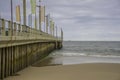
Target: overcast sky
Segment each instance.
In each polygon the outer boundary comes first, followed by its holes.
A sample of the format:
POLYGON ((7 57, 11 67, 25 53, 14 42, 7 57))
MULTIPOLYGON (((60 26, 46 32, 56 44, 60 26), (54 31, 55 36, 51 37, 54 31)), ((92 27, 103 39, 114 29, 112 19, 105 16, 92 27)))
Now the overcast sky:
MULTIPOLYGON (((64 34, 64 40, 103 40, 101 41, 105 40, 110 41, 110 40, 114 41, 120 41, 120 0, 43 0, 43 1, 46 6, 46 12, 49 13, 50 13, 57 25, 58 26, 63 28, 64 34)), ((8 18, 10 13, 6 11, 9 11, 9 4, 7 7, 3 8, 4 4, 2 3, 8 2, 8 4, 10 0, 0 0, 0 13, 2 17, 8 18)), ((29 0, 27 0, 28 4, 27 5, 28 7, 27 12, 30 13, 30 9, 29 0)), ((13 0, 15 4, 17 2, 18 4, 20 1, 22 5, 22 0, 13 0)))

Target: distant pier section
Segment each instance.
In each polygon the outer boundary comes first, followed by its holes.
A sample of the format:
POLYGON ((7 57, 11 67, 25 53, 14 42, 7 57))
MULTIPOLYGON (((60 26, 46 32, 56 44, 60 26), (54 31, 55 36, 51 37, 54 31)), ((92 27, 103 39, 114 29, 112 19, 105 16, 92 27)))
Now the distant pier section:
MULTIPOLYGON (((11 20, 8 20, 6 19, 1 16, 0 21, 0 80, 2 80, 7 77, 10 76, 16 75, 16 71, 17 72, 25 68, 48 55, 51 52, 56 49, 61 49, 63 45, 62 46, 63 38, 63 31, 60 27, 58 30, 58 28, 53 20, 50 16, 50 14, 46 15, 45 10, 45 6, 40 4, 38 6, 36 0, 30 0, 31 4, 31 14, 29 15, 35 15, 33 16, 27 16, 26 7, 26 0, 22 0, 23 4, 22 9, 23 14, 23 18, 21 20, 21 6, 19 5, 16 6, 16 20, 17 21, 13 20, 14 15, 13 17, 13 5, 14 5, 12 0, 11 1, 11 20), (36 8, 40 9, 39 10, 38 12, 39 14, 39 21, 36 20, 38 20, 36 8), (28 19, 29 19, 27 22, 26 18, 29 17, 28 19), (30 25, 25 24, 28 22, 29 24, 30 25), (35 25, 33 27, 33 21, 35 25), (34 20, 32 19, 34 18, 34 20)), ((39 3, 41 3, 41 0, 38 2, 39 3)))

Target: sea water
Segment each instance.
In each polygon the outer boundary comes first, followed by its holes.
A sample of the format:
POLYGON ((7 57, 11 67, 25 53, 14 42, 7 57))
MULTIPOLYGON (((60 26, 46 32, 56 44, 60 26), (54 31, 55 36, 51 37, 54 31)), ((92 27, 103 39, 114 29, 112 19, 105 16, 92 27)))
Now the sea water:
POLYGON ((52 59, 51 64, 60 64, 64 65, 73 64, 91 63, 120 63, 120 41, 67 41, 63 42, 63 48, 61 50, 57 50, 53 52, 48 56, 51 57, 52 57, 53 61, 52 59))
POLYGON ((66 53, 69 53, 67 55, 70 55, 68 56, 73 55, 80 56, 78 55, 89 56, 104 56, 102 57, 111 56, 116 56, 114 57, 120 56, 120 42, 116 41, 118 42, 114 41, 67 41, 69 42, 64 42, 64 46, 62 50, 65 54, 62 55, 66 55, 66 53))

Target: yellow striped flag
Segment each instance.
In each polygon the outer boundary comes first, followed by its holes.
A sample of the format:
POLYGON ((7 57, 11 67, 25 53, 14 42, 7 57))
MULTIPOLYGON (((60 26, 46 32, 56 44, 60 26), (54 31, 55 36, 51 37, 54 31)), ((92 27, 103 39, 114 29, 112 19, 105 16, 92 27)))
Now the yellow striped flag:
POLYGON ((36 12, 36 0, 32 0, 30 1, 31 3, 31 8, 32 14, 35 14, 36 12))
POLYGON ((41 7, 41 23, 44 22, 45 22, 45 6, 41 6, 40 9, 41 7))
POLYGON ((17 6, 16 7, 16 21, 19 22, 21 21, 20 14, 20 5, 19 5, 17 6))

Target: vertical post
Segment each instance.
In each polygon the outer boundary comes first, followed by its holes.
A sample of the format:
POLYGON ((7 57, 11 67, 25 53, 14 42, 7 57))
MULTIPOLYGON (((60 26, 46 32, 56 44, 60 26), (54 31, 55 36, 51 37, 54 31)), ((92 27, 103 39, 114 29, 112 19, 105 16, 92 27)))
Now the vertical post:
POLYGON ((1 68, 1 79, 4 79, 5 75, 5 50, 6 49, 2 48, 2 53, 1 57, 2 55, 1 60, 1 65, 2 63, 1 68))
MULTIPOLYGON (((35 30, 37 30, 37 17, 36 18, 37 14, 36 14, 36 10, 35 10, 35 30)), ((36 9, 36 8, 35 8, 36 9)))
POLYGON ((8 28, 9 28, 8 32, 8 36, 12 36, 12 27, 11 29, 12 22, 10 21, 8 21, 8 28))
POLYGON ((18 25, 18 36, 20 36, 21 29, 21 25, 19 23, 18 25))
POLYGON ((36 7, 39 7, 39 29, 41 32, 41 0, 39 0, 39 5, 36 7))
POLYGON ((48 22, 49 24, 48 19, 49 16, 47 14, 46 19, 46 33, 48 33, 48 22))
POLYGON ((9 76, 8 73, 9 72, 8 65, 9 61, 8 63, 8 56, 9 52, 8 51, 8 47, 6 47, 5 50, 5 75, 6 77, 9 76))
POLYGON ((56 27, 56 39, 57 37, 57 25, 56 27))
POLYGON ((52 36, 52 20, 50 20, 50 33, 52 36))
MULTIPOLYGON (((23 22, 24 20, 22 28, 23 26, 25 28, 23 33, 24 33, 27 31, 26 26, 26 0, 23 0, 23 22)), ((25 35, 26 34, 24 34, 24 35, 25 35)))
POLYGON ((1 65, 2 53, 2 49, 0 47, 0 80, 1 78, 1 68, 2 66, 1 67, 2 63, 1 65))
POLYGON ((11 0, 11 37, 13 34, 13 1, 11 0))
POLYGON ((23 0, 23 22, 25 26, 26 24, 26 0, 23 0))
POLYGON ((55 33, 55 24, 53 22, 53 36, 56 36, 54 35, 55 33))
MULTIPOLYGON (((39 5, 39 29, 41 32, 41 6, 39 5)), ((41 0, 39 0, 39 2, 40 4, 41 0)))
POLYGON ((61 27, 61 39, 63 42, 63 31, 61 27))
POLYGON ((6 20, 2 19, 2 36, 5 36, 5 21, 6 20))
POLYGON ((10 77, 10 71, 11 67, 10 69, 11 63, 11 57, 10 59, 11 55, 10 57, 11 53, 11 50, 10 52, 11 48, 9 46, 8 48, 8 74, 10 77))
POLYGON ((44 32, 46 28, 45 27, 46 27, 45 22, 45 5, 44 7, 44 32))
POLYGON ((16 36, 16 32, 17 28, 16 30, 17 25, 18 24, 14 23, 14 27, 13 32, 14 36, 16 36))
POLYGON ((14 52, 13 49, 13 45, 11 48, 11 75, 13 75, 13 71, 14 67, 13 63, 14 61, 13 56, 14 52))
POLYGON ((1 32, 2 28, 2 21, 0 16, 0 37, 2 34, 2 30, 1 32))

